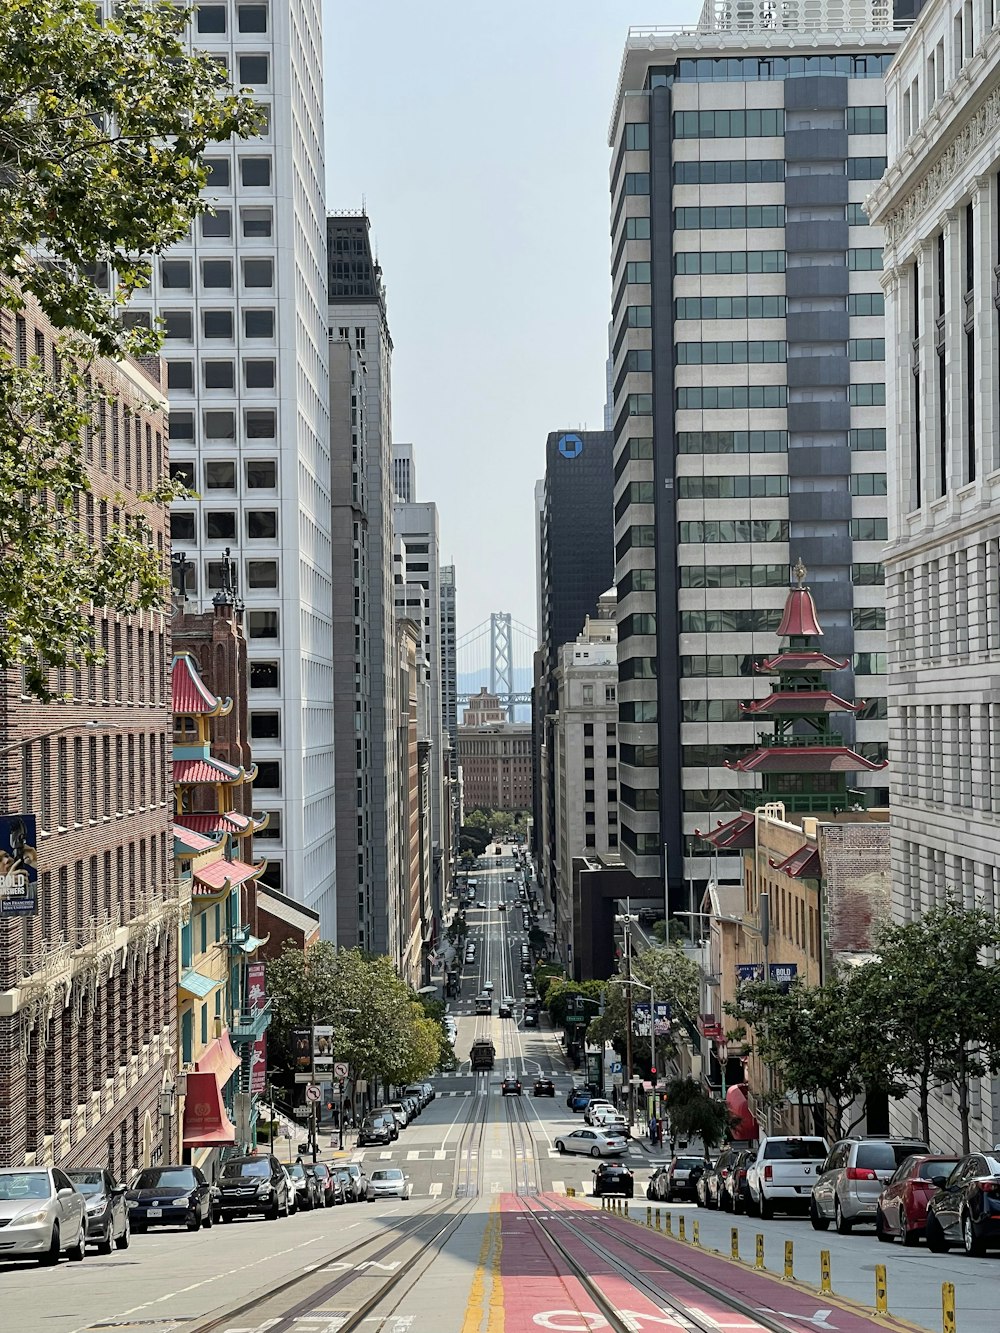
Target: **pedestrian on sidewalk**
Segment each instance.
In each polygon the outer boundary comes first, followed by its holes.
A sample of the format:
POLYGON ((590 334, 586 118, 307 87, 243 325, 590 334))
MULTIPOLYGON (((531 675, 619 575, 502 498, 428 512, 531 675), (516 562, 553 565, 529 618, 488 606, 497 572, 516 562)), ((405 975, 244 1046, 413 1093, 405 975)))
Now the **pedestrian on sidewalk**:
POLYGON ((657 1136, 659 1128, 659 1123, 654 1113, 650 1120, 648 1130, 650 1145, 656 1148, 657 1144, 657 1136))

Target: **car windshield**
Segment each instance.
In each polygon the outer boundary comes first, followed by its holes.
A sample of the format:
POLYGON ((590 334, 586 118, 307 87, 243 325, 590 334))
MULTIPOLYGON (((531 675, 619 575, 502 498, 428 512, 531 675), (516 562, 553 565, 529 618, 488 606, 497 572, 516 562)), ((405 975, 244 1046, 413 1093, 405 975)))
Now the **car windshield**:
POLYGON ((87 1196, 94 1196, 103 1193, 105 1185, 103 1173, 100 1169, 88 1171, 84 1170, 70 1171, 66 1173, 80 1192, 87 1196))
POLYGON ((371 1179, 374 1181, 394 1181, 402 1179, 402 1171, 397 1169, 384 1169, 373 1171, 371 1179))
POLYGON ((325 1177, 330 1174, 329 1169, 323 1162, 313 1164, 312 1169, 315 1174, 320 1177, 325 1177))
POLYGON ((256 1160, 252 1161, 226 1163, 223 1168, 223 1178, 251 1177, 270 1177, 271 1171, 269 1163, 265 1160, 256 1160))
POLYGON ((858 1147, 856 1165, 861 1168, 893 1171, 909 1156, 914 1154, 914 1144, 866 1143, 858 1147))
POLYGON ((692 1156, 690 1157, 679 1157, 675 1164, 676 1168, 690 1170, 702 1164, 702 1159, 697 1157, 692 1156))
POLYGON ((819 1139, 779 1139, 771 1140, 766 1143, 763 1156, 765 1160, 810 1160, 827 1157, 827 1149, 825 1143, 819 1139))
POLYGON ((938 1176, 948 1176, 957 1164, 958 1159, 940 1159, 927 1161, 920 1164, 916 1173, 917 1178, 928 1180, 938 1176))
POLYGON ((51 1197, 51 1187, 48 1172, 38 1172, 23 1172, 0 1175, 0 1201, 15 1201, 21 1199, 45 1199, 51 1197))
POLYGON ((303 1163, 297 1162, 288 1167, 287 1169, 290 1175, 295 1179, 305 1179, 305 1169, 303 1163))
POLYGON ((175 1187, 190 1188, 196 1184, 195 1178, 192 1171, 188 1168, 168 1168, 148 1168, 141 1171, 134 1182, 133 1188, 137 1190, 175 1187))

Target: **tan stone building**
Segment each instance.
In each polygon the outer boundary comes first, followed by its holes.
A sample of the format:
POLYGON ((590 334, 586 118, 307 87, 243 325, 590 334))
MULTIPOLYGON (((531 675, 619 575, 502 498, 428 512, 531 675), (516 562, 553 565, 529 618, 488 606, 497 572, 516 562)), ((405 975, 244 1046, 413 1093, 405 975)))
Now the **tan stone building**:
POLYGON ((458 727, 458 756, 463 775, 464 805, 467 810, 475 807, 513 812, 530 811, 532 804, 532 730, 530 724, 508 723, 504 721, 475 726, 463 724, 458 727))

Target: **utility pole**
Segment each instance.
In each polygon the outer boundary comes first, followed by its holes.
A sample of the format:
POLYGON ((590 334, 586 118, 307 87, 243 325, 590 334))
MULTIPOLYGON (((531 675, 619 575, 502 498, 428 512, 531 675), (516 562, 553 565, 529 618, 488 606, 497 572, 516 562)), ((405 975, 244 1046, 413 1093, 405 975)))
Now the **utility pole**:
POLYGON ((626 918, 624 929, 626 996, 626 1066, 628 1082, 628 1123, 631 1129, 635 1119, 634 1108, 633 1061, 632 1019, 633 1013, 631 975, 631 940, 630 919, 626 918))

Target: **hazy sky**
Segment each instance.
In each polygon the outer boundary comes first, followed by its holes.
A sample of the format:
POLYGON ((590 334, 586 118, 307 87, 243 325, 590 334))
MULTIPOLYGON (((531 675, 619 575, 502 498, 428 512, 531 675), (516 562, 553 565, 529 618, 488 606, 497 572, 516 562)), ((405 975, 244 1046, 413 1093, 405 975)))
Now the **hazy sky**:
POLYGON ((607 129, 628 25, 693 22, 701 5, 694 0, 671 4, 630 0, 464 0, 325 0, 327 177, 329 208, 367 207, 385 278, 393 349, 393 437, 415 444, 419 498, 439 504, 443 562, 457 564, 459 633, 467 632, 495 610, 507 610, 529 626, 535 623, 534 481, 543 474, 545 434, 560 427, 602 427, 610 293, 607 129))

